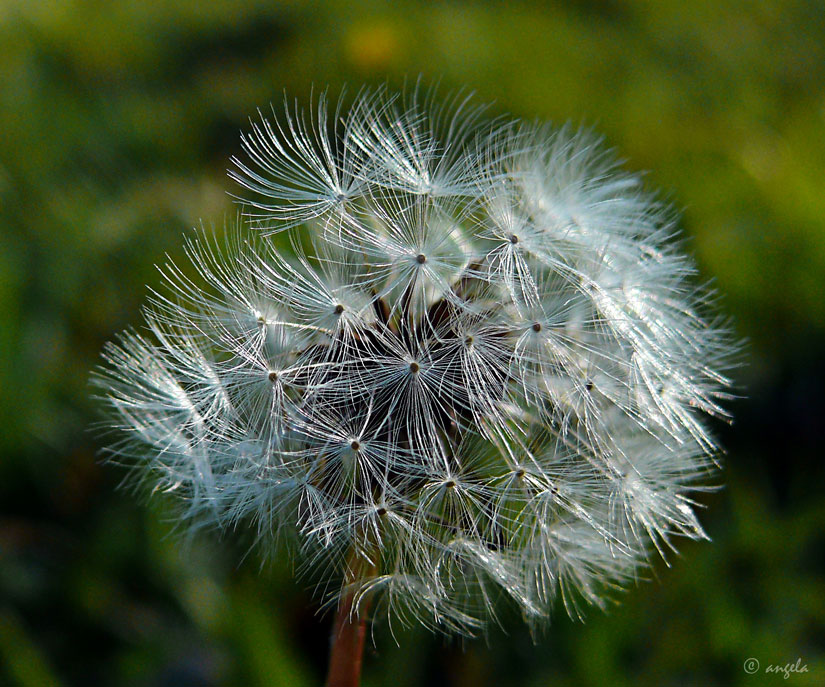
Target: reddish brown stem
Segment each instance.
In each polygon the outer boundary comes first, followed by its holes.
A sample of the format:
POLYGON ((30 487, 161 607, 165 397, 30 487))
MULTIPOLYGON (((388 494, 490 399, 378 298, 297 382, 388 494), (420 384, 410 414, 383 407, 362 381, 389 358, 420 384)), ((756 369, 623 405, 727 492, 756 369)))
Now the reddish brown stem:
POLYGON ((326 687, 358 687, 360 683, 364 646, 367 628, 366 623, 366 616, 368 609, 368 598, 360 604, 359 615, 354 614, 352 606, 353 600, 352 595, 348 595, 341 602, 338 609, 333 630, 329 670, 326 687))

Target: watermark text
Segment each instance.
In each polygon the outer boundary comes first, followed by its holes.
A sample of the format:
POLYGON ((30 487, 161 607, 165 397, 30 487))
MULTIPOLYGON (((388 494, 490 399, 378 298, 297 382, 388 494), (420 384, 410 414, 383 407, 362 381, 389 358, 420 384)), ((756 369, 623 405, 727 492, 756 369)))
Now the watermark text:
POLYGON ((802 662, 801 656, 795 663, 777 664, 769 664, 762 668, 758 659, 754 658, 750 658, 746 659, 743 665, 744 671, 748 674, 755 674, 761 671, 767 674, 773 673, 774 674, 782 675, 783 679, 788 679, 792 674, 799 673, 808 673, 808 666, 802 662))

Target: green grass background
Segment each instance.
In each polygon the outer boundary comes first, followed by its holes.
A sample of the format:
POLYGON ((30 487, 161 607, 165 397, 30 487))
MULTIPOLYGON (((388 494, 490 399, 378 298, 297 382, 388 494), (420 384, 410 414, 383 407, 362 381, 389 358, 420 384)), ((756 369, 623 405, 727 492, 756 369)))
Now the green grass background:
POLYGON ((377 632, 366 661, 364 686, 825 685, 825 515, 823 454, 825 414, 825 6, 821 1, 587 0, 566 3, 361 1, 1 0, 0 10, 0 685, 96 685, 109 686, 320 685, 324 676, 330 618, 320 614, 306 582, 294 580, 289 560, 261 567, 240 542, 206 535, 185 543, 176 535, 167 504, 115 490, 123 474, 97 461, 98 441, 87 428, 96 417, 87 378, 104 342, 133 322, 166 254, 180 255, 181 235, 201 219, 219 224, 231 206, 225 169, 251 114, 287 93, 307 103, 311 88, 357 86, 424 75, 448 88, 468 87, 501 114, 590 124, 683 213, 683 228, 705 279, 713 278, 748 345, 736 377, 742 399, 731 405, 737 423, 717 428, 727 448, 723 491, 707 496, 703 521, 714 543, 685 543, 669 567, 661 563, 608 614, 592 611, 583 625, 560 614, 536 645, 516 621, 476 642, 446 642, 419 631, 377 632), (763 669, 799 659, 808 670, 784 679, 763 669), (763 665, 755 676, 742 670, 749 656, 763 665))

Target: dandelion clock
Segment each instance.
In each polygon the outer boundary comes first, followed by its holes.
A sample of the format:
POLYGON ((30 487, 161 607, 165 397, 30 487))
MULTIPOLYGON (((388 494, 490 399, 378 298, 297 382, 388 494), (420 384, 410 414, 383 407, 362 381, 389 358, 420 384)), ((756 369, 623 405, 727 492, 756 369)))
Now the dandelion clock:
POLYGON ((485 109, 458 95, 439 102, 434 93, 399 95, 382 89, 361 92, 347 111, 321 96, 306 112, 296 105, 253 123, 229 172, 242 188, 238 216, 220 233, 202 230, 187 240, 186 253, 199 276, 171 263, 144 312, 145 326, 108 345, 95 381, 107 408, 111 460, 130 465, 135 479, 179 497, 181 519, 191 527, 250 528, 267 550, 290 543, 299 566, 321 580, 319 594, 336 612, 328 685, 357 685, 367 622, 395 628, 421 623, 439 633, 475 635, 509 605, 532 627, 543 626, 557 602, 578 617, 587 605, 604 606, 611 592, 636 580, 653 557, 674 549, 678 537, 706 538, 695 514, 694 495, 712 484, 717 446, 707 427, 709 417, 723 417, 731 346, 728 330, 712 313, 710 291, 694 284, 695 268, 674 241, 674 217, 587 132, 485 117, 485 109))

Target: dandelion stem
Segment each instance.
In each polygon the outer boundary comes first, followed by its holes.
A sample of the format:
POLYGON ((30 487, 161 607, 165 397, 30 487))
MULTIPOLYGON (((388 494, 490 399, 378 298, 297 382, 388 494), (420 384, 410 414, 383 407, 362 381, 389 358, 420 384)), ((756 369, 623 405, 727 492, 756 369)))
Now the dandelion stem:
POLYGON ((371 601, 370 595, 359 594, 359 589, 364 581, 376 575, 378 563, 353 550, 350 555, 341 596, 332 632, 329 669, 326 687, 359 687, 368 614, 371 601))
POLYGON ((353 600, 354 594, 348 594, 339 605, 333 630, 329 669, 326 687, 359 687, 363 658, 363 652, 366 634, 366 616, 369 599, 366 599, 361 603, 358 616, 353 613, 353 600))

